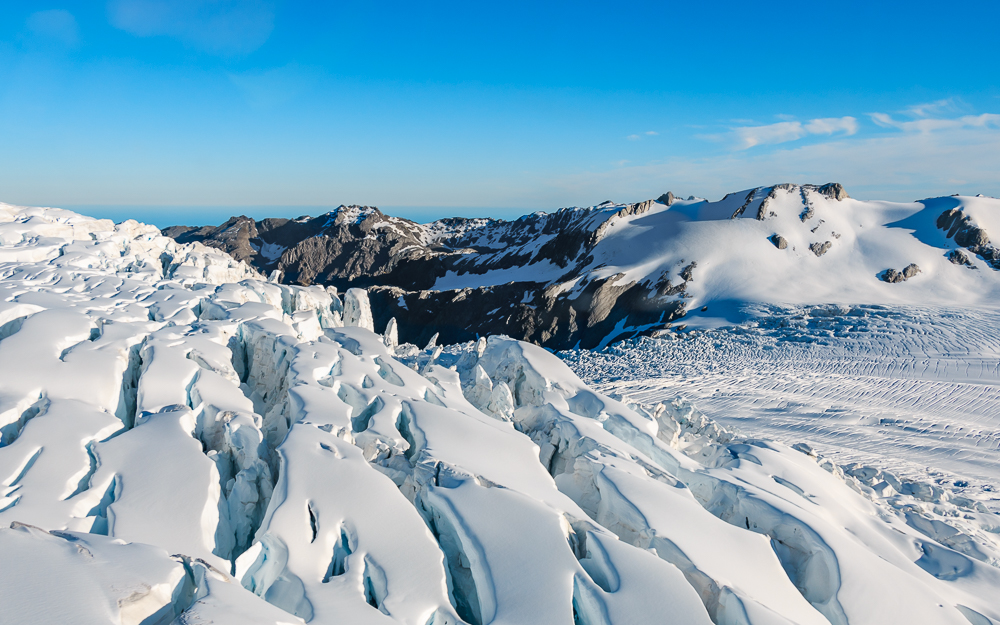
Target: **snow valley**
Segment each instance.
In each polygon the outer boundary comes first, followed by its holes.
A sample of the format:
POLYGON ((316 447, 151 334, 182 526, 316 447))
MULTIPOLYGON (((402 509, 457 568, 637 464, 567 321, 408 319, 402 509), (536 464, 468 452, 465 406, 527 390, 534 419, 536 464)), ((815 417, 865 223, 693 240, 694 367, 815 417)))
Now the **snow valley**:
POLYGON ((758 188, 714 203, 692 199, 575 209, 508 222, 403 222, 369 209, 345 208, 315 220, 260 223, 238 219, 220 229, 168 233, 129 220, 119 225, 61 210, 0 205, 0 606, 5 622, 183 623, 630 624, 1000 624, 1000 523, 990 489, 996 463, 995 334, 997 255, 988 235, 1000 231, 1000 202, 987 198, 943 198, 910 204, 858 202, 836 185, 758 188), (852 441, 855 430, 827 426, 813 439, 779 395, 800 397, 813 408, 838 389, 847 419, 922 423, 943 442, 963 437, 941 432, 949 419, 973 420, 990 447, 968 457, 924 454, 920 459, 971 478, 941 481, 852 441), (948 383, 954 397, 978 384, 960 412, 926 401, 928 387, 889 389, 878 414, 863 411, 872 372, 857 367, 869 346, 895 379, 948 383), (806 365, 788 365, 796 356, 843 373, 835 382, 793 386, 806 365), (485 328, 553 347, 602 347, 557 354, 507 336, 474 337, 485 328), (492 307, 491 296, 511 307, 474 326, 461 322, 492 307), (749 401, 730 401, 745 380, 749 401), (788 377, 770 386, 752 375, 788 377), (435 327, 427 318, 455 310, 435 327))

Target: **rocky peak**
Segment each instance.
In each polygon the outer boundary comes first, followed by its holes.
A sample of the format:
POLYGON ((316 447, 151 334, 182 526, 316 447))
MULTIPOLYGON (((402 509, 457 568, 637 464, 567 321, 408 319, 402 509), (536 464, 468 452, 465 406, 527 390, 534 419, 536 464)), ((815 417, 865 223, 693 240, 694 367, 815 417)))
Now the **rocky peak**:
MULTIPOLYGON (((842 185, 838 183, 828 183, 816 188, 817 192, 828 197, 839 201, 850 198, 850 197, 842 185)), ((808 187, 812 185, 804 185, 808 187)))

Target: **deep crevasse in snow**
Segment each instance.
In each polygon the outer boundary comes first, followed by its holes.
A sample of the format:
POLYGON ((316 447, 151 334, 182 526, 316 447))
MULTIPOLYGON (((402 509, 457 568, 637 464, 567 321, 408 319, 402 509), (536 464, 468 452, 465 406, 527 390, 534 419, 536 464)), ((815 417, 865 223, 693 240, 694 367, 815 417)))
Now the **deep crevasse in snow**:
POLYGON ((555 357, 540 348, 497 336, 447 355, 437 346, 396 345, 393 329, 374 335, 364 292, 347 293, 274 284, 210 247, 177 244, 146 225, 95 220, 64 211, 0 206, 0 559, 0 602, 5 622, 224 623, 543 623, 620 624, 660 622, 738 624, 990 623, 1000 621, 998 546, 994 516, 965 502, 928 498, 937 526, 922 531, 830 462, 776 443, 735 437, 681 401, 651 407, 617 401, 590 389, 555 357))

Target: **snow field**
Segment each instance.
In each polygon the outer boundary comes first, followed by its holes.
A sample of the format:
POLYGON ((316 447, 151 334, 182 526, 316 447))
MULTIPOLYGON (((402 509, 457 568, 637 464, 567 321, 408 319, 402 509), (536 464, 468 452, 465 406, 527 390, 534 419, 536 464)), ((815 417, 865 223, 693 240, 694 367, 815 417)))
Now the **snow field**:
POLYGON ((496 336, 444 353, 440 346, 396 345, 392 328, 377 336, 364 292, 294 287, 267 282, 220 253, 198 245, 179 245, 134 222, 116 226, 63 211, 0 206, 0 524, 0 598, 5 622, 220 623, 595 624, 979 623, 1000 622, 1000 570, 983 532, 990 514, 967 502, 932 493, 912 504, 934 506, 936 517, 889 505, 871 487, 826 460, 772 441, 734 435, 680 401, 652 405, 618 401, 591 389, 555 356, 535 346, 496 336))

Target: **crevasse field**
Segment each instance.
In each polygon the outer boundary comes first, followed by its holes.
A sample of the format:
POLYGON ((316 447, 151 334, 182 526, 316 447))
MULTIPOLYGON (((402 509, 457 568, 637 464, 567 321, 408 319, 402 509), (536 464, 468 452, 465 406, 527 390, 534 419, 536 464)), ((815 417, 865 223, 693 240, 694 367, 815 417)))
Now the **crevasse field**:
POLYGON ((725 427, 789 443, 806 442, 840 464, 874 464, 915 480, 931 481, 1000 510, 1000 406, 1000 313, 991 309, 900 306, 747 306, 748 320, 738 326, 677 333, 661 339, 641 338, 598 351, 563 352, 563 359, 597 390, 652 404, 681 395, 725 427))
POLYGON ((996 514, 996 314, 975 308, 784 306, 749 309, 742 324, 685 332, 559 357, 532 345, 496 336, 459 347, 398 345, 393 325, 376 335, 365 291, 292 287, 265 281, 244 265, 199 244, 180 245, 136 221, 116 225, 65 211, 0 205, 0 620, 6 623, 178 623, 635 624, 1000 624, 1000 518, 996 514))

